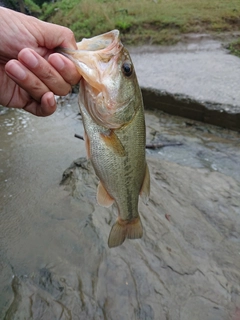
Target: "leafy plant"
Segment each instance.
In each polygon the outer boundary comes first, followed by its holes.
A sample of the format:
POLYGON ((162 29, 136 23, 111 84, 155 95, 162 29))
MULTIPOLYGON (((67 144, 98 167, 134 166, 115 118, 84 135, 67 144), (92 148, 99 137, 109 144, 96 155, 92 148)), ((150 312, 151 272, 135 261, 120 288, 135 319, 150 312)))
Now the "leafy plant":
POLYGON ((230 51, 233 54, 239 57, 240 57, 240 39, 237 40, 229 44, 227 47, 230 51))

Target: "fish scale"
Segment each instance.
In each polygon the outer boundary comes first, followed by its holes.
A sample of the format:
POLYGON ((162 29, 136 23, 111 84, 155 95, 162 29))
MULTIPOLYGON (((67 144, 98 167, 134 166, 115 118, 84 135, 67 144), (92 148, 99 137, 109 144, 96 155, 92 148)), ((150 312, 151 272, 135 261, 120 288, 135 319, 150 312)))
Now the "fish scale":
POLYGON ((106 129, 97 125, 91 118, 84 108, 84 106, 80 106, 84 123, 84 127, 90 141, 90 147, 91 159, 93 166, 100 181, 104 181, 104 185, 109 194, 114 198, 119 209, 119 214, 122 220, 132 219, 138 217, 138 199, 140 190, 145 173, 145 168, 146 164, 145 159, 145 128, 143 110, 139 110, 130 124, 124 128, 114 131, 124 146, 126 152, 126 156, 120 157, 114 153, 111 149, 106 148, 105 144, 100 135, 106 129), (137 130, 139 134, 136 138, 136 127, 142 128, 137 130), (134 140, 134 147, 132 143, 134 140))

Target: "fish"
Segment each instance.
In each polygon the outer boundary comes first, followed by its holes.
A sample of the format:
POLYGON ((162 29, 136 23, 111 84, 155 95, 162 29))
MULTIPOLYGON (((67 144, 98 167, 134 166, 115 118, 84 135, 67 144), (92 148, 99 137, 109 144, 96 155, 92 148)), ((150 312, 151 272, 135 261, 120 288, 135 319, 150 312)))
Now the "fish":
POLYGON ((139 213, 138 206, 140 194, 145 204, 148 200, 150 192, 150 176, 145 153, 146 137, 144 107, 141 92, 133 64, 129 53, 120 40, 120 34, 117 29, 91 38, 85 38, 77 44, 77 50, 62 48, 59 51, 73 62, 82 77, 79 84, 79 105, 84 127, 84 137, 87 156, 91 162, 99 181, 97 189, 97 203, 104 207, 109 207, 115 204, 118 212, 118 217, 111 229, 108 240, 109 248, 120 246, 127 239, 140 239, 143 235, 143 228, 139 213))

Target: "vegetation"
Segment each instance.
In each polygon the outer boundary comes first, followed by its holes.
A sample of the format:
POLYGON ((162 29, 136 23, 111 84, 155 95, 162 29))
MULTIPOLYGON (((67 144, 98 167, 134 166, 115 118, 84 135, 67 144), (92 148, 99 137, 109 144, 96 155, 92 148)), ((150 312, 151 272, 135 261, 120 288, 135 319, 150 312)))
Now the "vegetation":
POLYGON ((120 0, 116 1, 112 0, 60 0, 54 3, 50 3, 42 5, 42 19, 67 26, 73 30, 77 40, 99 34, 115 28, 120 29, 125 42, 130 43, 148 43, 153 44, 172 43, 178 40, 183 33, 198 32, 207 32, 216 33, 228 31, 239 31, 240 27, 240 0, 234 0, 229 1, 223 0, 161 0, 120 0))
MULTIPOLYGON (((149 44, 170 44, 179 40, 184 33, 212 33, 216 34, 228 31, 240 31, 240 0, 136 0, 30 0, 3 0, 1 1, 11 3, 18 7, 24 1, 27 11, 47 21, 67 26, 73 30, 78 41, 85 37, 90 37, 110 30, 116 28, 121 31, 123 42, 130 44, 144 43, 149 44)), ((231 47, 233 51, 239 49, 240 41, 231 47)))
POLYGON ((233 54, 239 57, 240 57, 240 39, 239 39, 237 40, 236 40, 229 44, 227 47, 230 51, 233 54))
POLYGON ((0 3, 0 5, 13 10, 22 12, 23 13, 30 14, 35 16, 39 16, 41 14, 41 10, 40 6, 38 6, 37 2, 34 1, 36 0, 1 0, 0 3))

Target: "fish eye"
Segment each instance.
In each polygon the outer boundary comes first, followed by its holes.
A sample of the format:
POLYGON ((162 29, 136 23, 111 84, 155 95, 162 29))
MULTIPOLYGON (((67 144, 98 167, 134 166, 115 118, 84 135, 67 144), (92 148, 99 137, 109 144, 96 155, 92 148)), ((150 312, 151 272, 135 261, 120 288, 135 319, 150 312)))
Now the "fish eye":
POLYGON ((133 71, 133 67, 131 63, 132 62, 127 62, 129 61, 125 62, 124 62, 122 66, 122 70, 125 76, 130 77, 133 71))

